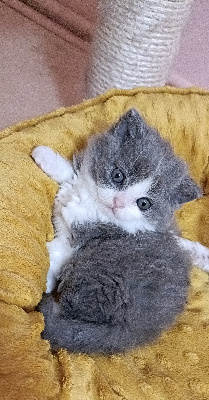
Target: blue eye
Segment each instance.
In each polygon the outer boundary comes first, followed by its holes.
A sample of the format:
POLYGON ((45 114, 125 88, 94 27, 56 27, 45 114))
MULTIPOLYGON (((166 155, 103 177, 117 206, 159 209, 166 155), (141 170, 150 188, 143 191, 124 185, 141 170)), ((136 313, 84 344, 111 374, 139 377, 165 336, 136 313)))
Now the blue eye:
POLYGON ((116 183, 122 183, 124 181, 125 177, 125 176, 121 170, 117 168, 115 168, 112 172, 111 176, 113 181, 116 183))
POLYGON ((141 211, 144 211, 149 209, 152 205, 152 203, 149 198, 145 197, 143 197, 141 198, 136 201, 137 203, 137 205, 141 211))

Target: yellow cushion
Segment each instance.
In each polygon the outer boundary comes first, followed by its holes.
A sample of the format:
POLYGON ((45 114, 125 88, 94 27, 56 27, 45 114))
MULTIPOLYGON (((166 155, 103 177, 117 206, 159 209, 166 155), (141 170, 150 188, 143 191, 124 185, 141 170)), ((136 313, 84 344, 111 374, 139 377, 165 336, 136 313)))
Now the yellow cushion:
POLYGON ((30 156, 32 149, 38 145, 46 145, 71 158, 74 151, 83 147, 89 135, 107 128, 123 113, 131 107, 137 108, 151 125, 159 129, 162 135, 171 142, 176 152, 189 163, 192 177, 204 187, 204 198, 187 205, 178 213, 179 223, 184 236, 209 246, 209 162, 209 92, 192 89, 188 90, 168 88, 150 89, 143 88, 130 91, 113 90, 97 98, 67 109, 61 109, 40 118, 21 123, 0 133, 0 183, 1 195, 0 276, 0 343, 1 347, 0 380, 1 400, 32 399, 90 400, 105 399, 155 400, 209 399, 209 293, 208 274, 195 268, 192 269, 190 295, 186 310, 178 319, 174 327, 163 333, 159 340, 150 345, 119 356, 92 356, 69 354, 64 350, 52 355, 48 342, 41 339, 40 334, 43 328, 43 319, 41 314, 33 311, 46 287, 46 276, 49 263, 46 242, 53 238, 53 228, 51 222, 51 213, 53 202, 58 186, 37 167, 30 156))

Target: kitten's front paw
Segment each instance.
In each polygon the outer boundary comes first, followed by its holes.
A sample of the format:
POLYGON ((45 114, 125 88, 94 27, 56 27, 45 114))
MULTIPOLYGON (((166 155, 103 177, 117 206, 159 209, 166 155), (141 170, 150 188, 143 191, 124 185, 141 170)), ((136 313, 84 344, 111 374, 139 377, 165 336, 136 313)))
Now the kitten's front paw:
POLYGON ((86 207, 82 206, 79 197, 74 196, 74 198, 72 194, 72 200, 67 202, 67 204, 62 208, 61 213, 64 220, 68 228, 70 229, 72 224, 76 221, 77 223, 81 223, 81 224, 87 221, 92 221, 94 217, 94 213, 92 209, 84 208, 86 207))
POLYGON ((44 172, 50 176, 50 173, 55 163, 56 158, 56 154, 53 150, 46 146, 38 146, 33 149, 32 154, 31 152, 32 157, 36 163, 44 172))
POLYGON ((60 184, 66 181, 71 180, 72 182, 77 178, 73 170, 71 163, 59 154, 54 151, 50 148, 46 146, 38 146, 33 149, 31 155, 34 160, 39 167, 49 176, 58 183, 60 184))
POLYGON ((179 244, 182 249, 187 251, 191 258, 192 263, 205 271, 209 272, 209 248, 206 247, 202 245, 198 242, 194 242, 184 238, 178 237, 177 238, 179 244))

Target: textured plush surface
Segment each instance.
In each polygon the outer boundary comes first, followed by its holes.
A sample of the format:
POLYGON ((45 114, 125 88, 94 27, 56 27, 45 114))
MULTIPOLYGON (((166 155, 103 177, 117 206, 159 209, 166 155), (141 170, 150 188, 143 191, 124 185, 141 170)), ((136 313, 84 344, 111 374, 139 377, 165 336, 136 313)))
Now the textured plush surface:
POLYGON ((208 367, 209 347, 209 294, 208 275, 194 267, 192 271, 190 296, 187 308, 177 321, 175 326, 163 334, 159 340, 151 345, 126 354, 109 357, 99 356, 72 355, 62 350, 52 356, 48 342, 40 339, 40 333, 43 328, 43 319, 41 314, 33 311, 45 289, 46 274, 49 262, 45 242, 53 238, 53 229, 51 223, 51 211, 57 185, 36 166, 30 156, 31 150, 38 145, 47 145, 67 156, 71 156, 75 150, 85 145, 86 138, 91 134, 105 129, 129 108, 134 107, 173 144, 175 151, 189 163, 192 176, 202 185, 206 194, 203 198, 184 207, 179 213, 179 223, 185 236, 209 246, 208 213, 209 203, 208 164, 209 142, 209 93, 195 90, 164 89, 141 89, 130 91, 110 91, 105 95, 72 108, 59 110, 49 115, 20 124, 1 132, 0 161, 1 170, 0 179, 1 196, 0 275, 0 308, 1 312, 0 325, 0 348, 1 352, 0 375, 0 391, 2 400, 30 399, 93 400, 101 399, 110 400, 120 399, 167 400, 204 400, 209 398, 208 367))

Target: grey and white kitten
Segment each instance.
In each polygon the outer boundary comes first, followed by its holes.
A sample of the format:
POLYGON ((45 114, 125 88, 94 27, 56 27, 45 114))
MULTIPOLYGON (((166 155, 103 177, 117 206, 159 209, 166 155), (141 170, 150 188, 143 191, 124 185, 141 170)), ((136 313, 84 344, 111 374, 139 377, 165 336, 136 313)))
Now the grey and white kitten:
POLYGON ((72 168, 70 163, 47 147, 40 146, 34 149, 32 155, 36 162, 44 171, 61 185, 55 200, 53 219, 55 230, 55 239, 48 244, 50 256, 50 266, 47 279, 47 291, 51 292, 59 275, 61 282, 59 286, 60 298, 56 304, 51 295, 45 295, 40 307, 45 317, 44 337, 49 339, 53 347, 64 347, 72 351, 99 352, 111 353, 149 342, 174 320, 175 316, 182 310, 186 300, 189 263, 184 247, 190 251, 191 242, 174 235, 175 228, 174 213, 183 203, 193 200, 201 195, 200 189, 190 177, 185 163, 174 155, 172 148, 156 131, 146 124, 136 110, 130 110, 108 131, 102 134, 92 136, 89 140, 86 149, 75 155, 72 168))
MULTIPOLYGON (((165 230, 172 229, 173 215, 175 209, 185 202, 190 201, 200 196, 200 190, 189 176, 186 164, 174 155, 170 145, 153 129, 142 119, 137 111, 132 109, 128 112, 107 132, 92 136, 89 140, 86 149, 76 154, 73 160, 73 164, 51 149, 45 146, 38 146, 32 151, 32 156, 41 169, 53 179, 60 184, 60 188, 55 199, 53 214, 53 222, 55 230, 55 238, 47 244, 50 257, 50 266, 47 277, 47 293, 51 292, 55 286, 61 267, 78 248, 70 244, 69 237, 72 223, 84 224, 97 222, 112 223, 130 233, 165 230)), ((204 269, 209 270, 209 250, 197 242, 194 242, 178 237, 179 244, 192 255, 193 262, 204 269)))

